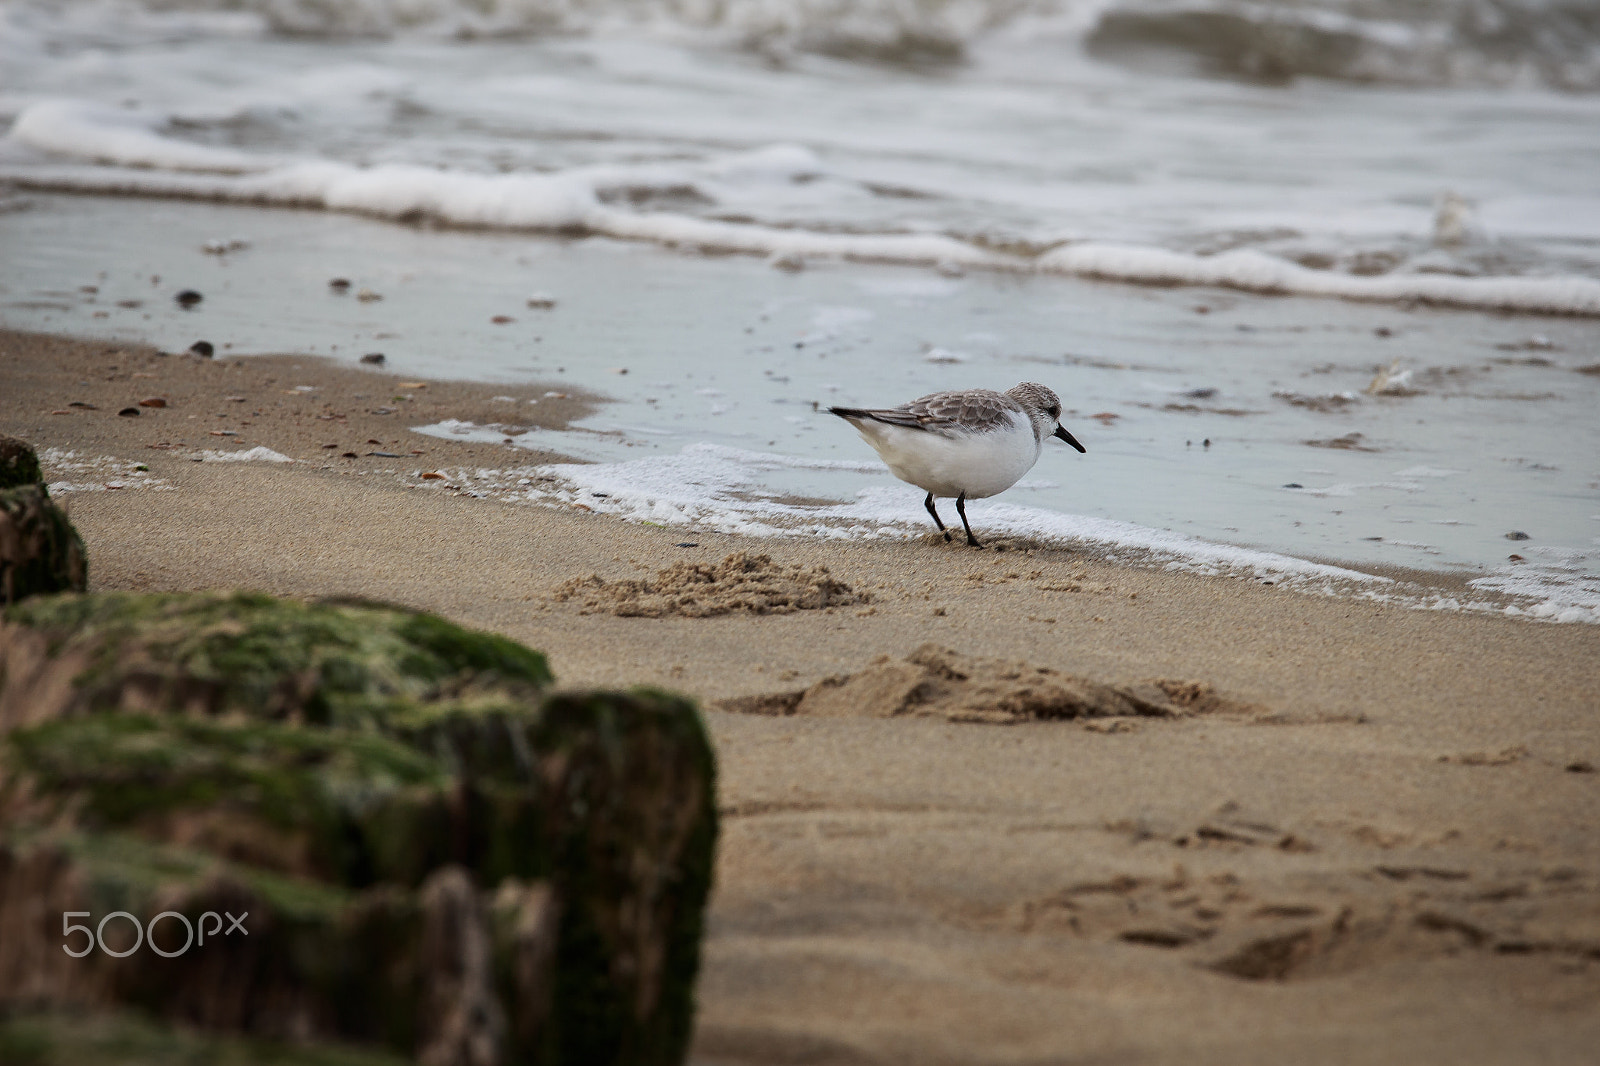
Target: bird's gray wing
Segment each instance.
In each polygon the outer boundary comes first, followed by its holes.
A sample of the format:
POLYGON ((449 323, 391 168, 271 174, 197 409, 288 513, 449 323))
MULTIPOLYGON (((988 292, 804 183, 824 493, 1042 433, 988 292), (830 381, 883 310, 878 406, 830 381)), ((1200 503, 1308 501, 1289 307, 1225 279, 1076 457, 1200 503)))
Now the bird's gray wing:
POLYGON ((950 436, 959 436, 1008 428, 1022 408, 1016 401, 1002 393, 983 389, 936 392, 891 409, 829 408, 830 412, 845 418, 864 419, 950 436))
POLYGON ((916 420, 921 428, 947 435, 982 433, 1009 428, 1022 409, 1016 401, 1002 393, 984 389, 972 389, 934 393, 909 402, 898 409, 916 420))

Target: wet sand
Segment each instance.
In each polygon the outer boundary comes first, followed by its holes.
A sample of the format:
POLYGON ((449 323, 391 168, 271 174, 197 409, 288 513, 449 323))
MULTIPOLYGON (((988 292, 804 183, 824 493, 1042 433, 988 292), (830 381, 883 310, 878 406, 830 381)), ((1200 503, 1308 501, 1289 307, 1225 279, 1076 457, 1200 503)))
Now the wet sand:
MULTIPOLYGON (((78 454, 51 478, 126 487, 60 494, 89 546, 91 588, 174 589, 245 586, 291 595, 356 594, 414 605, 543 648, 564 685, 668 685, 706 701, 708 719, 718 747, 725 821, 703 978, 695 1061, 713 1063, 1373 1062, 1590 1063, 1600 1023, 1600 628, 1395 608, 1242 582, 1118 566, 1081 552, 1021 545, 981 552, 933 540, 865 544, 740 538, 624 523, 580 510, 510 505, 472 497, 465 478, 418 479, 432 468, 519 467, 540 459, 523 450, 426 438, 405 428, 450 417, 504 422, 493 396, 547 390, 401 380, 298 357, 204 360, 103 343, 0 332, 0 431, 78 454), (887 677, 922 644, 1014 664, 982 676, 1001 700, 1038 669, 1130 690, 1153 680, 1207 685, 1217 699, 1172 712, 982 719, 911 700, 773 701, 842 674, 887 677), (561 588, 648 588, 660 608, 699 566, 712 574, 694 602, 717 600, 719 565, 735 552, 769 556, 774 575, 827 572, 829 595, 810 598, 741 578, 728 610, 615 611, 628 597, 561 595, 561 588), (260 446, 301 462, 193 462, 203 452, 260 446), (124 418, 116 411, 156 397, 167 403, 124 418), (769 593, 792 609, 761 611, 769 593)), ((557 427, 587 408, 575 396, 521 409, 557 427)))

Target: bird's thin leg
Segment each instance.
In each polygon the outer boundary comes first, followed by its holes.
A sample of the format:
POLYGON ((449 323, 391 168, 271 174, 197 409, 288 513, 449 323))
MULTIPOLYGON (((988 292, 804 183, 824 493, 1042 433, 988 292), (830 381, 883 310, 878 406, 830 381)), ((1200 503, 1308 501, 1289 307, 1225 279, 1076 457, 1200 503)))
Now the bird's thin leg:
POLYGON ((946 542, 950 542, 950 534, 937 512, 933 495, 930 491, 925 498, 925 506, 932 517, 938 528, 943 534, 946 542))
POLYGON ((973 535, 967 517, 964 507, 965 497, 964 492, 957 496, 956 506, 966 532, 968 546, 983 547, 973 535))

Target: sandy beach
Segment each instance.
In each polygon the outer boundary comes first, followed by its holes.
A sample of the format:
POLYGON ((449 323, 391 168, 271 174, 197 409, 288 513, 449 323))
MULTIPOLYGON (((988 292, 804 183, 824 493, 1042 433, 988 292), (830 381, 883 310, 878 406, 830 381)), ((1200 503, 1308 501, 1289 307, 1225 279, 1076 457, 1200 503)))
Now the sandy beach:
MULTIPOLYGON (((0 431, 32 441, 89 550, 91 590, 249 587, 291 596, 355 595, 413 605, 544 650, 563 685, 663 685, 700 699, 717 745, 724 821, 694 1056, 696 1063, 1587 1063, 1600 1038, 1600 627, 1422 610, 1117 564, 1088 553, 1012 540, 982 552, 935 539, 862 542, 743 538, 624 522, 581 507, 518 506, 478 497, 463 470, 525 467, 561 456, 419 435, 409 427, 448 419, 501 424, 505 386, 414 380, 295 355, 208 359, 104 342, 0 331, 0 431), (1101 710, 1070 710, 1094 682, 1101 710), (225 461, 260 447, 288 460, 225 461)), ((520 419, 531 428, 563 428, 602 401, 556 383, 518 385, 520 419)))

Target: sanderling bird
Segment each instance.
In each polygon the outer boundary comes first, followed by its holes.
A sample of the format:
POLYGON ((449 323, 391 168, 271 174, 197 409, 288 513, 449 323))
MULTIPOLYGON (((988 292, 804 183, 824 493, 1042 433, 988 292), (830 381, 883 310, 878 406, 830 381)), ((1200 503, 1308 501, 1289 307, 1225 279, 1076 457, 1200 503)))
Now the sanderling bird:
POLYGON ((954 497, 970 546, 982 547, 971 532, 964 506, 966 500, 993 496, 1012 486, 1037 463, 1046 436, 1058 437, 1082 453, 1087 451, 1060 423, 1061 404, 1054 391, 1042 385, 1026 381, 1003 393, 982 388, 933 393, 891 409, 829 408, 830 412, 850 422, 879 454, 896 477, 927 491, 925 506, 948 543, 950 535, 936 509, 935 497, 954 497))

